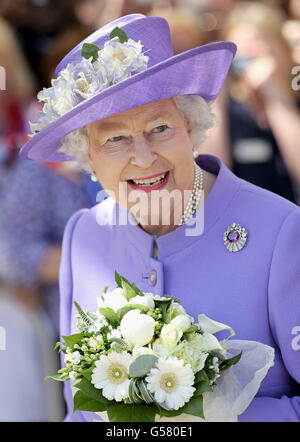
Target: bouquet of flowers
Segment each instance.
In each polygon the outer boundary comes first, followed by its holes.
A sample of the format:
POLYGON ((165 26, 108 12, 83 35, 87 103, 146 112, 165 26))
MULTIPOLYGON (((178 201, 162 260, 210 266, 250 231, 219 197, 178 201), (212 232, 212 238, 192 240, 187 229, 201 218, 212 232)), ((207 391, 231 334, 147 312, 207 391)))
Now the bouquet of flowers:
POLYGON ((74 412, 78 410, 96 412, 105 420, 115 422, 194 421, 224 421, 234 420, 251 402, 268 370, 273 365, 274 353, 273 349, 257 342, 230 340, 234 333, 231 327, 211 319, 204 314, 199 314, 197 323, 188 315, 178 299, 166 295, 162 297, 149 293, 145 293, 115 271, 116 289, 108 292, 106 287, 98 300, 98 308, 95 314, 84 310, 75 302, 78 311, 77 322, 78 333, 63 337, 63 341, 56 344, 64 353, 65 367, 60 370, 57 375, 48 377, 63 381, 72 380, 74 412), (227 340, 219 341, 214 334, 222 330, 228 330, 229 334, 227 340))

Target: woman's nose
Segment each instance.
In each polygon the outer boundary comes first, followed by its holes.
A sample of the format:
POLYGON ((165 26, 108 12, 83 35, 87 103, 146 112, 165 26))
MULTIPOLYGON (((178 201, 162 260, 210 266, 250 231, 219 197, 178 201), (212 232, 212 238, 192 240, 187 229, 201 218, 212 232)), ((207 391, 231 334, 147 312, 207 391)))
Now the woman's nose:
POLYGON ((145 169, 149 169, 157 158, 157 153, 153 151, 149 142, 147 141, 146 136, 142 135, 144 136, 140 136, 133 140, 133 145, 131 163, 136 166, 145 169))

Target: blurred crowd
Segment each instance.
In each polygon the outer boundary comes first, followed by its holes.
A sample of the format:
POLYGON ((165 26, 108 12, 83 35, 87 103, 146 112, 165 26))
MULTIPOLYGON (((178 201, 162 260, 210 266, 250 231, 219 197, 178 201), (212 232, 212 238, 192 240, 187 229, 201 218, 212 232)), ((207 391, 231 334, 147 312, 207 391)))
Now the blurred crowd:
POLYGON ((233 0, 0 0, 0 194, 0 326, 6 329, 5 350, 0 344, 0 421, 48 421, 63 420, 65 412, 61 385, 52 381, 42 382, 46 375, 55 373, 59 364, 58 357, 53 349, 58 336, 58 277, 63 230, 69 218, 76 210, 96 204, 98 191, 102 188, 76 167, 76 163, 38 163, 19 159, 18 151, 28 138, 28 121, 34 121, 42 106, 36 99, 37 91, 50 86, 56 65, 71 49, 94 30, 123 15, 134 13, 163 16, 169 22, 174 53, 179 53, 200 45, 220 40, 231 40, 237 44, 238 50, 228 78, 213 108, 218 122, 205 142, 199 146, 199 153, 211 153, 219 156, 236 175, 296 203, 300 204, 300 0, 239 1, 233 0))

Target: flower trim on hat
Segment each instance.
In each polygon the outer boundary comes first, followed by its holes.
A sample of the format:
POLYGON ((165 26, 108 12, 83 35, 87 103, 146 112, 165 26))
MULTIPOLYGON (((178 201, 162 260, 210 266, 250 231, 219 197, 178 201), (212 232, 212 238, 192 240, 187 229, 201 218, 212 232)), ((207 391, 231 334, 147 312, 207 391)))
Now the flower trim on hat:
POLYGON ((31 131, 30 138, 40 131, 45 127, 66 113, 85 100, 94 96, 103 90, 130 77, 135 74, 147 69, 149 57, 145 55, 142 51, 143 46, 140 40, 137 42, 132 39, 128 38, 126 32, 116 26, 109 35, 109 40, 105 43, 103 49, 93 44, 84 43, 81 50, 82 59, 78 62, 69 63, 66 68, 62 70, 57 78, 51 80, 52 87, 42 89, 37 96, 38 100, 45 102, 42 110, 36 123, 29 122, 31 131))

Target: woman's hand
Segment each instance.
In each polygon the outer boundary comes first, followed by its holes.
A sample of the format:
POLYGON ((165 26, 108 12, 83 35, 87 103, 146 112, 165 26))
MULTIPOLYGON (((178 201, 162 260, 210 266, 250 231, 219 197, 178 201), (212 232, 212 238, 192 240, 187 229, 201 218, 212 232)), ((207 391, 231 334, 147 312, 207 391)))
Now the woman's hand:
POLYGON ((288 87, 286 78, 283 77, 278 68, 277 63, 274 57, 270 55, 265 55, 255 59, 250 63, 245 71, 243 79, 247 87, 254 93, 259 95, 264 103, 276 99, 283 99, 287 100, 291 98, 291 93, 288 87))

